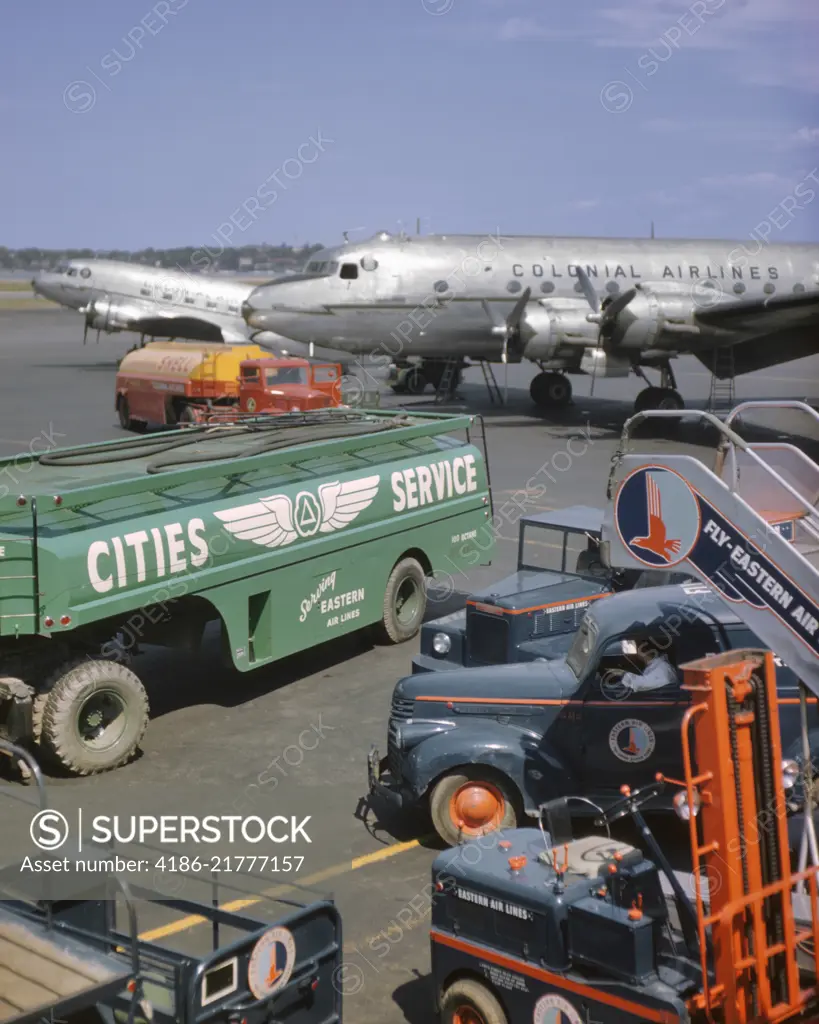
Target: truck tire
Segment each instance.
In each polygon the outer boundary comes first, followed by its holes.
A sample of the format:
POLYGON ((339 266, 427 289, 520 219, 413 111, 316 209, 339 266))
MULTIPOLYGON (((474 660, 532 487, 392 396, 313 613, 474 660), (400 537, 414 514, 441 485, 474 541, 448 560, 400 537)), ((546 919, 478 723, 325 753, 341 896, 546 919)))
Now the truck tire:
POLYGON ((179 410, 177 421, 178 425, 196 425, 199 421, 197 417, 196 412, 190 405, 186 404, 179 410))
POLYGON ((430 813, 435 830, 444 842, 453 847, 465 840, 495 831, 516 828, 519 819, 517 798, 511 786, 499 774, 477 765, 444 775, 435 785, 430 796, 430 813))
POLYGON ((468 978, 462 978, 453 982, 444 992, 441 999, 441 1024, 508 1024, 508 1019, 499 1001, 486 985, 468 978))
POLYGON ((104 660, 75 659, 60 666, 47 681, 35 699, 33 710, 33 737, 48 758, 73 775, 85 776, 113 769, 127 762, 136 751, 147 727, 149 715, 148 698, 142 683, 131 670, 115 662, 104 660))
POLYGON ((385 589, 382 620, 379 626, 379 633, 386 642, 397 644, 410 639, 417 634, 422 624, 426 608, 425 572, 419 562, 413 558, 404 558, 395 565, 388 579, 385 589))
POLYGON ((130 417, 129 405, 126 396, 120 395, 117 401, 117 411, 120 425, 123 430, 132 430, 132 421, 130 417))

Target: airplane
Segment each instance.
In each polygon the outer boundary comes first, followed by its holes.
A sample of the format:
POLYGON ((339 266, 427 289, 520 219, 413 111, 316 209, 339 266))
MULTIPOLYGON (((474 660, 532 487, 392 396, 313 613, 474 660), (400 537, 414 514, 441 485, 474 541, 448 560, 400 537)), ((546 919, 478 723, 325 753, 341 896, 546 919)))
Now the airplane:
POLYGON ((582 374, 597 378, 639 376, 647 385, 636 398, 635 411, 652 408, 681 409, 685 403, 677 388, 671 361, 682 353, 691 353, 721 380, 819 352, 819 246, 805 243, 769 244, 713 240, 626 239, 482 235, 394 235, 382 231, 366 241, 351 242, 312 253, 302 273, 255 288, 241 306, 250 327, 272 330, 308 344, 320 344, 370 357, 370 365, 413 366, 395 388, 421 394, 428 382, 437 388, 446 374, 457 380, 460 369, 446 370, 447 361, 533 362, 540 370, 530 383, 530 396, 540 408, 569 405, 572 393, 570 375, 582 374), (659 369, 659 387, 646 377, 647 368, 659 369))
POLYGON ((39 271, 31 281, 34 293, 84 314, 83 344, 86 344, 89 329, 107 333, 126 331, 149 337, 242 344, 252 341, 283 355, 303 355, 305 347, 274 332, 251 330, 241 316, 241 305, 253 289, 253 285, 219 276, 208 276, 106 259, 73 259, 60 263, 53 271, 39 271))

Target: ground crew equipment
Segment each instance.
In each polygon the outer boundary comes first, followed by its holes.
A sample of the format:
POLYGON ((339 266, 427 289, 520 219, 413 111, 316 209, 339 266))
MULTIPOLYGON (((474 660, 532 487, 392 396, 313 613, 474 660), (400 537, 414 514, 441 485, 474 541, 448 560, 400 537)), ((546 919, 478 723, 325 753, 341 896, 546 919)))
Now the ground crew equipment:
POLYGON ((398 643, 417 634, 426 607, 425 578, 464 559, 455 538, 483 527, 492 515, 486 460, 469 433, 483 429, 476 417, 329 409, 314 413, 255 418, 246 423, 88 445, 0 462, 0 553, 0 722, 11 739, 30 738, 67 770, 84 775, 122 764, 135 751, 148 722, 147 696, 126 657, 140 642, 196 647, 209 621, 221 624, 224 654, 238 671, 246 672, 361 627, 375 625, 386 642, 398 643), (467 432, 465 441, 451 436, 452 430, 467 432))
MULTIPOLYGON (((680 666, 693 659, 759 643, 752 632, 702 583, 694 581, 679 585, 634 589, 591 603, 565 658, 408 676, 398 682, 393 693, 385 758, 374 747, 369 756, 370 791, 398 809, 429 808, 436 832, 450 845, 491 830, 519 825, 545 801, 570 795, 575 814, 590 813, 589 801, 605 807, 618 798, 620 785, 643 786, 659 772, 679 778, 683 770, 679 723, 690 702, 680 666), (669 661, 672 682, 657 689, 639 690, 624 673, 639 677, 653 655, 669 661)), ((780 662, 777 669, 784 746, 790 759, 799 734, 799 694, 797 677, 780 662)), ((670 795, 657 797, 650 810, 671 810, 670 795)))
POLYGON ((123 429, 144 428, 146 424, 179 425, 204 422, 214 415, 277 413, 318 409, 342 404, 342 368, 340 364, 317 364, 304 359, 274 357, 256 345, 197 344, 180 342, 155 342, 129 352, 121 361, 116 378, 116 409, 123 429))
MULTIPOLYGON (((128 862, 121 852, 83 842, 54 852, 35 851, 47 895, 26 893, 26 862, 5 866, 0 874, 0 1024, 37 1024, 45 1020, 117 1021, 121 1024, 260 1024, 285 1019, 293 1024, 341 1024, 341 994, 337 979, 341 963, 341 919, 332 900, 305 898, 307 892, 291 885, 289 898, 274 899, 276 914, 268 921, 223 909, 225 887, 219 884, 217 872, 208 883, 210 903, 187 896, 202 880, 190 873, 176 872, 174 885, 187 895, 172 898, 146 886, 130 882, 111 865, 128 862), (151 917, 164 923, 154 931, 174 935, 174 926, 194 918, 211 938, 184 946, 177 935, 168 945, 139 935, 139 924, 151 917)), ((41 795, 40 813, 48 812, 38 763, 24 750, 0 740, 0 754, 27 760, 41 795)), ((230 872, 230 890, 250 897, 245 872, 230 872)), ((160 855, 163 851, 139 844, 141 858, 160 855)), ((262 901, 244 898, 235 904, 262 901)))
MULTIPOLYGON (((519 529, 517 572, 467 597, 465 608, 422 625, 419 654, 412 661, 413 673, 564 657, 588 605, 610 594, 634 587, 667 585, 688 579, 688 574, 657 571, 612 570, 603 564, 599 551, 603 511, 585 506, 575 506, 564 509, 527 515, 521 519, 519 529)), ((488 527, 470 544, 479 546, 490 531, 488 527)))
POLYGON ((615 1024, 713 1024, 773 1024, 780 1021, 816 1022, 819 1011, 819 867, 792 875, 789 861, 775 671, 772 654, 756 651, 737 651, 685 665, 685 681, 693 702, 680 727, 686 770, 681 781, 660 777, 636 792, 623 785, 622 797, 595 822, 603 828, 630 813, 649 855, 606 834, 574 839, 563 802, 544 805, 542 829, 512 830, 470 840, 465 846, 442 852, 434 862, 431 949, 436 1001, 442 1024, 517 1024, 522 1021, 615 1024), (640 811, 668 786, 676 786, 675 807, 688 826, 693 872, 676 874, 640 811), (808 886, 803 910, 794 897, 801 883, 808 886))

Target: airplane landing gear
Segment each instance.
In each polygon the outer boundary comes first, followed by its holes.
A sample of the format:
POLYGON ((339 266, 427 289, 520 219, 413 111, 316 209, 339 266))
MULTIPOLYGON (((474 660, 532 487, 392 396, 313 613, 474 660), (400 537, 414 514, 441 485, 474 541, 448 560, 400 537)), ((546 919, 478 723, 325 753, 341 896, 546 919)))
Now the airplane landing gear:
POLYGON ((637 396, 634 403, 634 413, 650 410, 680 410, 685 408, 685 401, 677 390, 676 380, 671 366, 668 364, 661 368, 661 386, 654 386, 650 384, 641 367, 635 367, 635 371, 649 386, 642 390, 637 396))
POLYGON ((685 403, 681 395, 674 388, 669 388, 649 386, 641 391, 637 396, 634 403, 634 413, 650 410, 680 410, 685 407, 685 403))
POLYGON ((540 408, 561 407, 566 406, 571 402, 572 394, 572 386, 568 377, 561 373, 545 371, 535 375, 530 384, 530 396, 533 402, 540 408))

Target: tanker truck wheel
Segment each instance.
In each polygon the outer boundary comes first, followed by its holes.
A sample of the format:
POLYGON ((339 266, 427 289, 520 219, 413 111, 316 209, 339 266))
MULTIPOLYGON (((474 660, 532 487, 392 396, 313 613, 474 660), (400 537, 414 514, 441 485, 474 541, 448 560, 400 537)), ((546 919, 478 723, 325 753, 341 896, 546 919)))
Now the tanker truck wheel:
POLYGON ((452 983, 443 993, 441 1001, 441 1021, 445 1024, 508 1024, 508 1019, 501 1005, 493 993, 481 982, 468 978, 461 978, 452 983))
POLYGON ((123 430, 132 430, 132 424, 128 402, 126 396, 120 396, 117 401, 117 411, 120 425, 123 430))
POLYGON ((385 589, 382 620, 379 626, 379 633, 386 642, 397 644, 410 639, 416 635, 422 624, 426 608, 425 572, 419 562, 413 558, 404 558, 395 565, 388 579, 385 589))
POLYGON ((148 698, 142 683, 131 670, 115 662, 104 660, 76 659, 62 664, 46 682, 34 702, 33 714, 34 738, 50 760, 74 775, 85 776, 113 769, 127 762, 136 751, 147 727, 149 715, 148 698))

